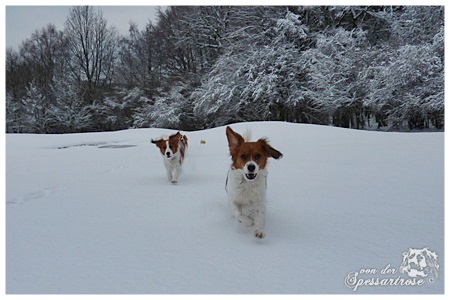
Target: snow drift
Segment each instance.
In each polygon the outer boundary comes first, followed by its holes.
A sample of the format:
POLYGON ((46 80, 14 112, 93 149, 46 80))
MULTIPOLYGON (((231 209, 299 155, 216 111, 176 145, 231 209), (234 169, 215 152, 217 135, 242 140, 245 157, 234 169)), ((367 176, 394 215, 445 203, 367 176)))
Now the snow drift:
POLYGON ((266 239, 256 240, 250 229, 241 226, 233 219, 224 188, 226 173, 230 163, 224 127, 187 133, 190 145, 179 184, 168 183, 159 152, 149 139, 174 131, 162 129, 141 129, 102 133, 51 135, 7 134, 6 139, 6 292, 11 294, 36 293, 106 293, 110 294, 161 293, 281 293, 444 293, 444 133, 387 133, 349 130, 330 127, 271 122, 232 124, 237 133, 251 128, 254 139, 266 136, 285 157, 269 163, 266 239), (438 255, 438 277, 423 277, 423 285, 414 285, 408 275, 398 272, 405 251, 426 247, 438 255), (410 284, 387 284, 389 280, 409 280, 410 284))

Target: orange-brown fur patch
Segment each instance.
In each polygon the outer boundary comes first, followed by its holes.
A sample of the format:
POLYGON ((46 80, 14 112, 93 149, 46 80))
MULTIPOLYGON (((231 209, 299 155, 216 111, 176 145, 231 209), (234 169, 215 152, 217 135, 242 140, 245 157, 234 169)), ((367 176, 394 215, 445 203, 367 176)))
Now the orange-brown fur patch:
POLYGON ((161 153, 164 155, 165 155, 166 151, 166 142, 167 140, 161 138, 161 139, 153 141, 151 142, 153 143, 159 148, 161 153))

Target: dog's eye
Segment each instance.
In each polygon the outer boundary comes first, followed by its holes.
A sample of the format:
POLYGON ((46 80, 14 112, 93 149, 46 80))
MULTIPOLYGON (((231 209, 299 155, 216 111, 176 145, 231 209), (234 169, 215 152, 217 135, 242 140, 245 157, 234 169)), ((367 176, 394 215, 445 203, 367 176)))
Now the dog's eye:
POLYGON ((261 158, 261 155, 260 154, 256 154, 255 157, 256 161, 257 160, 261 158))
POLYGON ((248 157, 248 155, 244 154, 242 154, 241 157, 241 159, 246 160, 248 157))

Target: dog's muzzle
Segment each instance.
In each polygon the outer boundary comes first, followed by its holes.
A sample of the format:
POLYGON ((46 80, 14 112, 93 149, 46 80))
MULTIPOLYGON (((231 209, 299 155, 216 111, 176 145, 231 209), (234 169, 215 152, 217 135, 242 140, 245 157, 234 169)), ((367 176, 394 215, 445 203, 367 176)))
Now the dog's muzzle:
POLYGON ((256 168, 256 167, 253 163, 249 163, 246 167, 246 168, 248 172, 245 173, 246 178, 249 180, 254 180, 257 176, 257 172, 255 172, 256 168))

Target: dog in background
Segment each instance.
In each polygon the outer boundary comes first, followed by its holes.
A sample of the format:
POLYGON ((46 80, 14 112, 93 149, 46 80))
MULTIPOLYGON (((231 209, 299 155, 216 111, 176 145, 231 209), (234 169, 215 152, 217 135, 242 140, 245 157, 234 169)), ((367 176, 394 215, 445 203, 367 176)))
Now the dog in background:
POLYGON ((163 157, 164 165, 166 169, 167 175, 168 180, 172 183, 177 183, 182 169, 182 165, 184 161, 185 155, 188 145, 188 139, 186 135, 182 135, 179 131, 177 133, 169 136, 162 136, 157 139, 152 139, 151 142, 155 144, 159 148, 161 153, 163 157))

